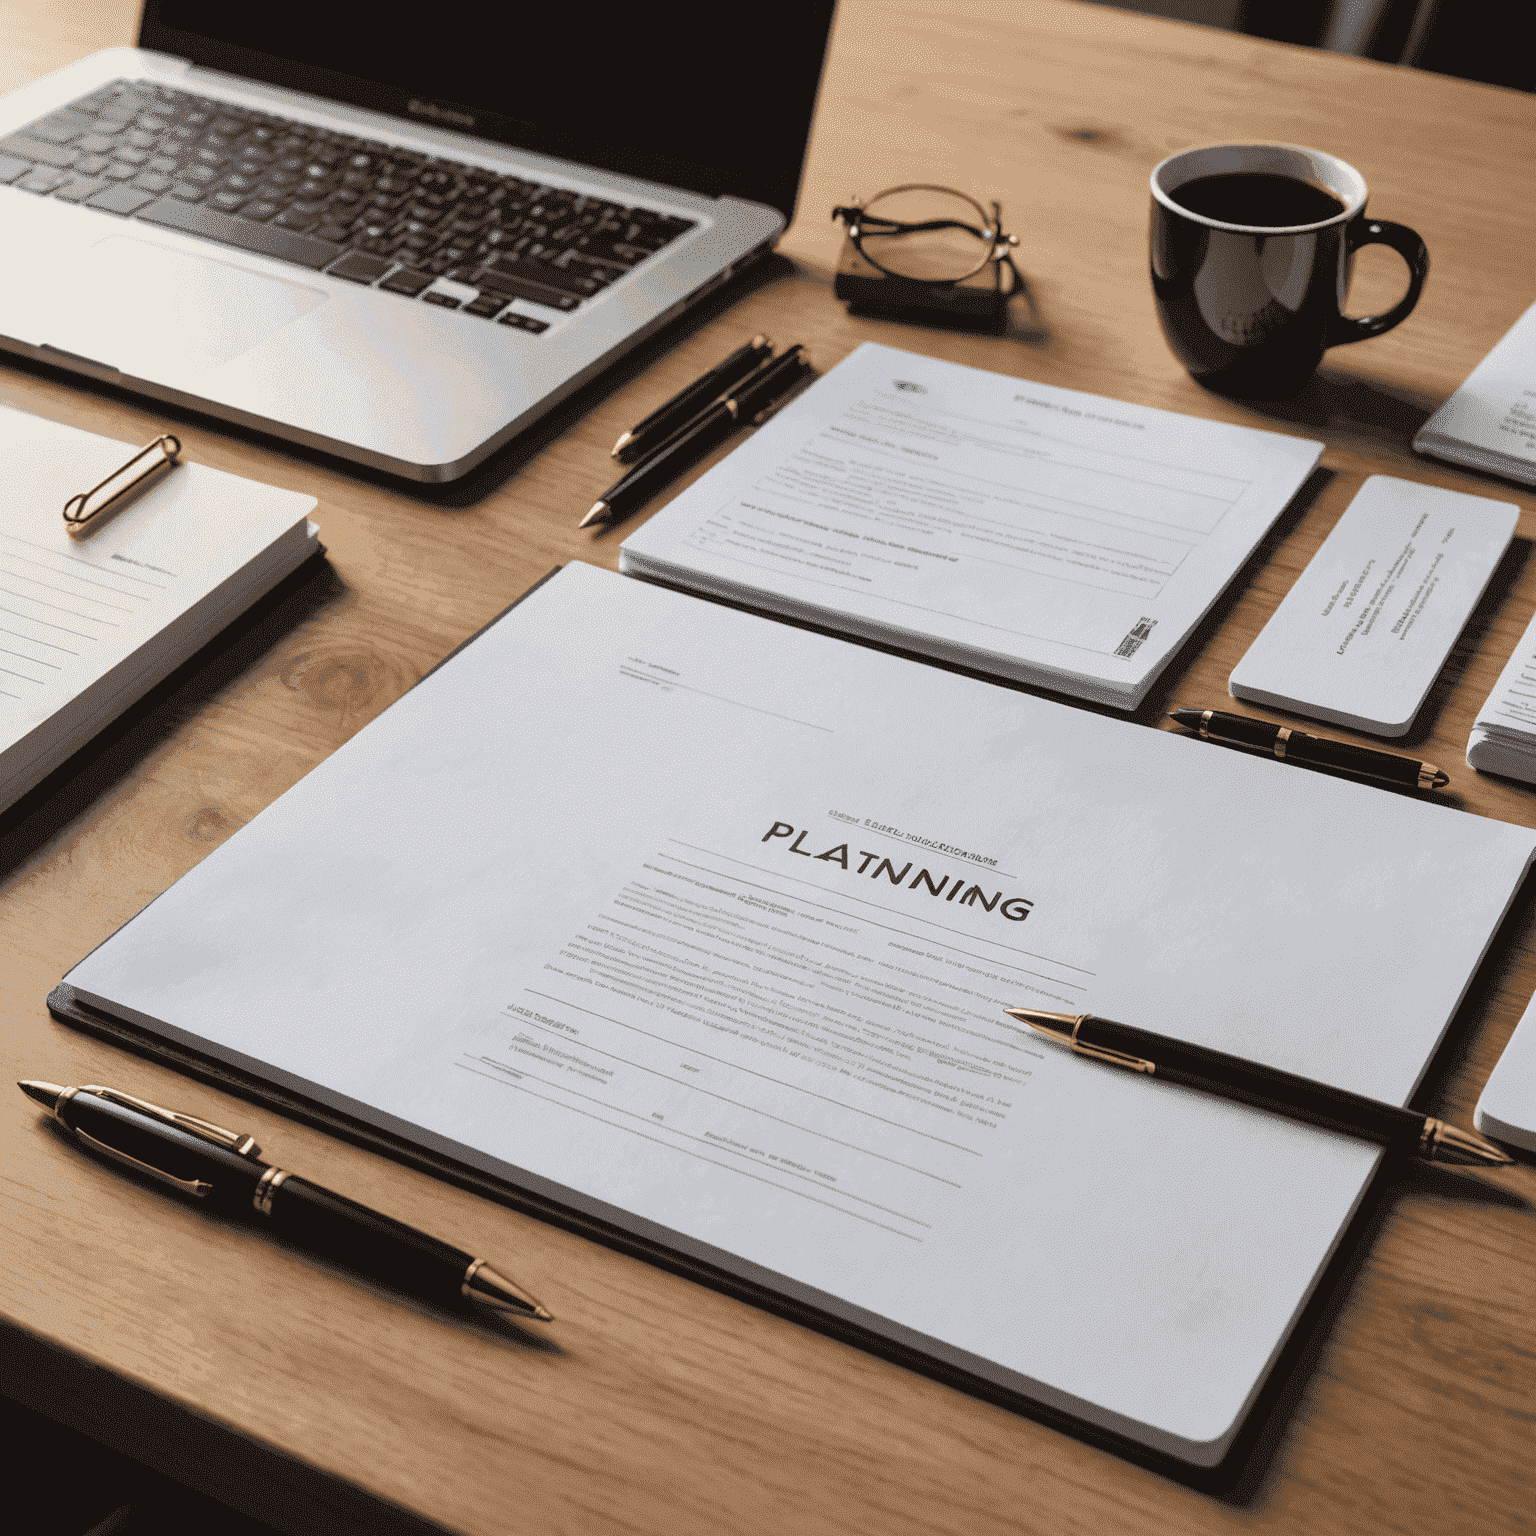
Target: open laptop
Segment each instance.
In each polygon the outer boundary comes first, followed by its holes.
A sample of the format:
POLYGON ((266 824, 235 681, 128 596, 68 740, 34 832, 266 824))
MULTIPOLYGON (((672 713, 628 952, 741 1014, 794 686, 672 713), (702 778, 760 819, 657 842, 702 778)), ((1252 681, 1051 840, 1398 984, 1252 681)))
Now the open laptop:
POLYGON ((481 13, 396 12, 327 0, 268 0, 242 7, 188 0, 146 0, 137 47, 100 51, 0 100, 0 347, 417 480, 454 480, 625 351, 771 248, 793 213, 834 0, 802 0, 745 29, 706 3, 513 5, 481 13))

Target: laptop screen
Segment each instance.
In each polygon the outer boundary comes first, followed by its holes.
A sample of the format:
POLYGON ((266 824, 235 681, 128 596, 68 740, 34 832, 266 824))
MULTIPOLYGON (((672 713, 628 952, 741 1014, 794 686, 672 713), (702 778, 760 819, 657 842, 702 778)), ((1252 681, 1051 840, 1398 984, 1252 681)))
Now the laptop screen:
POLYGON ((710 195, 727 193, 793 211, 831 20, 834 0, 800 0, 767 12, 734 10, 696 0, 510 3, 481 11, 402 11, 335 0, 260 0, 248 6, 197 0, 145 0, 139 44, 208 67, 710 195))

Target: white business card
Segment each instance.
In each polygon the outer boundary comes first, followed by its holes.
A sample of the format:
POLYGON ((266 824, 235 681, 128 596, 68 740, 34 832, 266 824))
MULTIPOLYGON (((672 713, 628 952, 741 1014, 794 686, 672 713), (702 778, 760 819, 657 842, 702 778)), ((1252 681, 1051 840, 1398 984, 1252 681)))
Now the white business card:
POLYGON ((1229 692, 1235 697, 1374 734, 1392 736, 1405 734, 1513 537, 1520 512, 1516 505, 1379 475, 1368 479, 1229 678, 1229 692))

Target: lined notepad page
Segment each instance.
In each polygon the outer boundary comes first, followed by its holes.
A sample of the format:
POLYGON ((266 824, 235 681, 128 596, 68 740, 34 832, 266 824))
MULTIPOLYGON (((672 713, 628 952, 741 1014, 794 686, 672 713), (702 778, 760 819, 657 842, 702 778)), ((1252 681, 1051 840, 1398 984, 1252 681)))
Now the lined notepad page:
POLYGON ((76 541, 67 535, 60 512, 69 497, 88 490, 124 464, 137 447, 5 409, 0 411, 0 460, 4 465, 4 488, 0 492, 0 783, 31 753, 33 733, 86 705, 97 710, 140 672, 182 620, 207 599, 219 610, 224 587, 233 602, 247 585, 241 574, 283 542, 313 543, 308 517, 315 498, 262 485, 202 465, 182 464, 88 538, 76 541))

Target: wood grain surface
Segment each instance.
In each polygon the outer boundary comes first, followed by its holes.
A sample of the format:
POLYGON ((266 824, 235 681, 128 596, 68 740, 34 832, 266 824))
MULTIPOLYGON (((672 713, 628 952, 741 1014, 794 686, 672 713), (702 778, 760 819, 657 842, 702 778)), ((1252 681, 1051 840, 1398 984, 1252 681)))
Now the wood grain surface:
MULTIPOLYGON (((1383 472, 1521 503, 1521 533, 1405 747, 1448 768, 1464 811, 1536 825, 1536 788, 1475 776, 1462 760, 1472 718, 1536 607, 1531 491, 1413 457, 1410 436, 1532 300, 1536 100, 1507 91, 1058 0, 844 0, 835 34, 796 222, 772 265, 649 345, 458 487, 428 493, 14 360, 0 367, 0 403, 134 442, 172 425, 195 460, 317 495, 328 562, 243 620, 0 825, 0 1022, 4 1075, 109 1083, 249 1131, 285 1165, 502 1262, 559 1315, 543 1336, 442 1318, 117 1178, 69 1148, 18 1093, 1 1091, 4 1389, 284 1528, 491 1532, 1188 1533, 1530 1529, 1536 1416, 1536 1168, 1494 1174, 1406 1173, 1380 1190, 1278 1380, 1230 1490, 1203 1491, 779 1318, 205 1087, 51 1021, 43 998, 68 967, 322 759, 551 566, 575 558, 613 567, 619 539, 578 534, 574 523, 613 476, 607 450, 619 432, 756 330, 803 344, 824 368, 868 338, 1014 375, 1325 440, 1323 469, 1135 718, 1152 727, 1171 702, 1221 704, 1228 673, 1368 474, 1383 472), (1222 400, 1193 385, 1161 341, 1146 278, 1147 172, 1160 157, 1193 143, 1256 138, 1316 144, 1357 165, 1372 187, 1371 209, 1425 237, 1433 266, 1418 312, 1388 337, 1334 352, 1299 399, 1263 408, 1222 400), (1001 200, 1049 333, 985 339, 849 318, 832 298, 833 203, 912 179, 943 182, 1001 200)), ((1457 1020, 1423 1103, 1463 1122, 1536 983, 1531 901, 1521 898, 1457 1020)), ((0 88, 16 86, 92 49, 133 40, 132 0, 5 0, 0 6, 0 88)), ((1404 282, 1396 256, 1363 252, 1351 309, 1384 310, 1404 282)))

